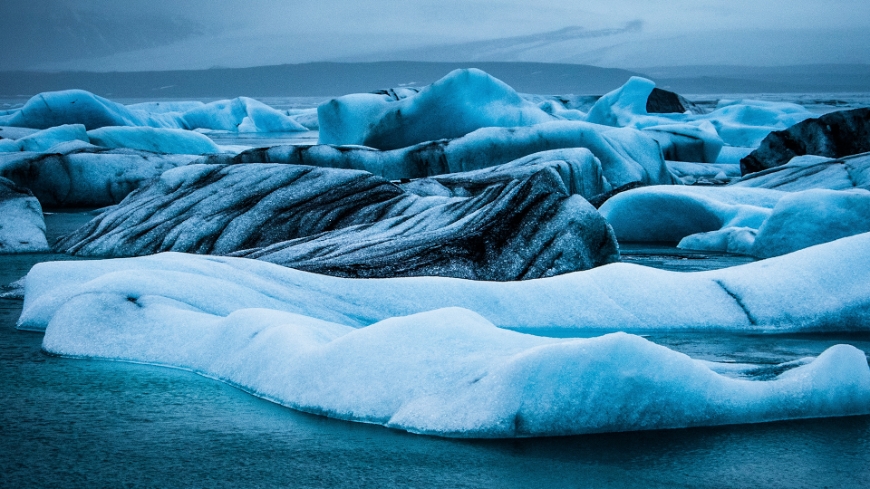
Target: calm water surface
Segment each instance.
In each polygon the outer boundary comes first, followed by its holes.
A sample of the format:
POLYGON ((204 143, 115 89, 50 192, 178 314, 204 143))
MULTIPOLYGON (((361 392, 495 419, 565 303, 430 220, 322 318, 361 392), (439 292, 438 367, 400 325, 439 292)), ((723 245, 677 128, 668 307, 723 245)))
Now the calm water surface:
MULTIPOLYGON (((180 370, 117 362, 55 358, 40 352, 41 334, 14 330, 22 301, 0 299, 0 487, 579 487, 870 487, 870 416, 696 429, 517 440, 448 440, 407 434, 375 426, 340 421, 299 413, 253 397, 227 385, 180 370)), ((650 339, 699 358, 765 364, 817 354, 831 344, 846 342, 870 351, 868 336, 793 336, 695 335, 652 335, 650 339)), ((21 277, 35 262, 70 257, 45 255, 0 256, 0 285, 21 277)), ((50 240, 86 218, 80 214, 47 215, 50 240)))

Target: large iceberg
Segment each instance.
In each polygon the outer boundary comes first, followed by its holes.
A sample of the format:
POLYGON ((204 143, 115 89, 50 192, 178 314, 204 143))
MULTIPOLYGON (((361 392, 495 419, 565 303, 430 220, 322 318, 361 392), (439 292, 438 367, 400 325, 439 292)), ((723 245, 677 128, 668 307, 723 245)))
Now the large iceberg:
MULTIPOLYGON (((569 186, 575 183, 571 166, 561 161, 551 165, 537 164, 524 173, 514 167, 478 175, 454 175, 453 194, 424 196, 406 191, 383 179, 362 171, 275 164, 193 165, 171 170, 59 242, 57 248, 76 255, 117 257, 176 251, 247 256, 305 270, 347 277, 376 277, 438 275, 483 280, 529 279, 586 269, 618 260, 618 251, 611 230, 594 208, 581 197, 569 195, 569 186)), ((596 161, 587 151, 586 161, 596 161)))
POLYGON ((460 137, 475 130, 486 127, 506 127, 527 126, 556 119, 524 99, 509 86, 478 69, 458 69, 414 94, 401 98, 379 93, 349 95, 331 100, 318 107, 319 144, 350 145, 362 145, 385 150, 401 148, 428 141, 460 137))
POLYGON ((81 262, 53 262, 37 264, 28 274, 24 310, 19 324, 22 329, 44 329, 64 304, 75 297, 87 295, 117 297, 118 303, 133 302, 141 298, 222 317, 240 309, 263 308, 293 313, 350 326, 366 326, 388 318, 448 307, 462 307, 476 312, 499 327, 527 331, 560 329, 585 333, 597 331, 713 331, 762 332, 867 331, 870 323, 870 234, 866 233, 811 247, 782 256, 727 269, 690 273, 672 272, 619 262, 585 271, 520 282, 488 282, 439 277, 414 277, 361 280, 309 273, 261 261, 241 258, 170 253, 140 257, 81 262))
POLYGON ((0 215, 2 219, 0 223, 0 254, 11 253, 48 251, 48 246, 45 234, 45 225, 40 204, 30 191, 20 187, 10 180, 0 177, 0 215))
POLYGON ((46 331, 42 349, 57 355, 105 358, 181 367, 235 384, 256 395, 297 409, 337 418, 374 423, 413 432, 455 437, 520 437, 654 429, 755 422, 799 418, 870 413, 870 372, 863 352, 846 345, 833 346, 811 362, 766 381, 729 378, 715 372, 705 364, 632 335, 620 333, 589 339, 550 339, 502 330, 478 315, 465 309, 451 308, 388 319, 360 329, 298 315, 262 309, 242 309, 222 318, 156 297, 87 293, 74 297, 60 307, 46 331))
POLYGON ((717 328, 735 331, 795 331, 866 328, 870 314, 868 270, 870 235, 864 234, 759 263, 713 272, 677 273, 619 264, 557 277, 517 283, 479 282, 435 277, 361 280, 316 275, 253 260, 174 254, 93 262, 53 262, 36 265, 27 276, 24 310, 18 327, 45 330, 43 349, 54 354, 142 362, 184 368, 237 385, 254 394, 303 411, 423 433, 459 437, 513 437, 688 427, 870 413, 870 371, 864 353, 845 344, 832 347, 818 357, 768 380, 734 378, 718 373, 725 366, 698 361, 630 334, 618 333, 587 339, 546 338, 503 329, 567 327, 591 330, 717 328), (693 307, 685 308, 686 297, 692 297, 693 307))
POLYGON ((21 109, 0 118, 0 125, 45 129, 66 124, 82 124, 89 130, 110 126, 143 126, 159 128, 194 129, 207 129, 240 132, 282 132, 305 131, 309 130, 295 121, 294 117, 247 97, 212 102, 207 104, 189 103, 138 104, 125 106, 83 90, 67 90, 41 93, 31 98, 21 109))
POLYGON ((159 153, 198 155, 213 153, 220 153, 221 149, 209 138, 196 132, 182 129, 153 128, 149 127, 112 127, 108 126, 86 132, 91 144, 106 148, 124 148, 159 153))

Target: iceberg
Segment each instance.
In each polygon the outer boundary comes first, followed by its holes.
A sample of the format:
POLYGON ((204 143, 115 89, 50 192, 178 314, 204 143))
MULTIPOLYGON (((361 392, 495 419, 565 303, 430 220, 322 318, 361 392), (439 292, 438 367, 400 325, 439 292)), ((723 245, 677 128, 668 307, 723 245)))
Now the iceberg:
POLYGON ((220 148, 206 136, 190 130, 144 127, 112 127, 108 126, 86 132, 91 144, 110 149, 124 148, 159 153, 197 155, 221 152, 220 148))
POLYGON ((390 180, 411 179, 477 170, 503 164, 544 151, 572 148, 586 148, 599 160, 605 177, 611 186, 618 187, 635 182, 646 185, 677 183, 676 178, 667 170, 657 142, 643 132, 629 128, 615 128, 576 121, 556 121, 528 127, 494 128, 479 129, 457 139, 434 141, 396 150, 382 151, 367 147, 322 145, 306 146, 285 145, 254 149, 232 156, 207 157, 200 159, 200 163, 282 163, 363 170, 390 180))
MULTIPOLYGON (((362 171, 275 164, 192 165, 170 170, 59 242, 55 248, 75 255, 112 257, 140 255, 168 251, 246 256, 314 272, 347 277, 382 277, 432 275, 484 280, 513 280, 537 278, 590 268, 618 260, 618 251, 611 230, 597 211, 581 197, 570 195, 561 170, 571 177, 571 168, 558 162, 551 165, 538 164, 522 174, 506 171, 473 175, 453 174, 452 188, 465 190, 464 196, 422 196, 406 191, 383 179, 362 171)), ((586 161, 597 161, 586 151, 586 161)))
POLYGON ((554 120, 552 116, 525 100, 510 87, 499 80, 478 69, 459 69, 417 92, 400 98, 384 94, 353 94, 331 100, 318 107, 319 144, 362 145, 384 150, 396 149, 439 139, 457 138, 483 127, 511 127, 526 126, 554 120))
POLYGON ((618 240, 642 242, 678 242, 678 247, 686 249, 729 252, 764 258, 781 255, 814 245, 861 233, 870 232, 870 192, 863 189, 838 190, 818 189, 790 192, 748 187, 659 187, 633 189, 617 195, 600 206, 600 212, 611 225, 618 240))
POLYGON ((160 154, 124 149, 107 150, 91 146, 87 143, 78 140, 54 146, 55 150, 68 149, 69 153, 36 153, 30 152, 0 153, 0 177, 5 177, 19 185, 30 189, 42 205, 48 207, 101 207, 116 204, 134 189, 168 169, 188 164, 196 159, 199 155, 180 155, 160 154), (59 148, 70 143, 78 143, 87 147, 77 146, 59 148))
POLYGON ((309 130, 289 116, 258 101, 245 97, 202 104, 195 102, 169 102, 138 104, 125 106, 83 90, 67 90, 41 93, 33 97, 19 110, 2 118, 2 123, 10 126, 43 129, 69 124, 80 124, 91 130, 109 126, 123 126, 186 129, 204 129, 240 132, 291 132, 309 130))
POLYGON ((836 158, 863 153, 870 151, 870 107, 850 110, 833 112, 797 123, 784 130, 770 133, 756 150, 741 160, 742 173, 747 174, 782 165, 797 156, 812 155, 832 158, 836 158))
POLYGON ((0 225, 0 254, 40 252, 48 251, 48 246, 45 234, 45 225, 40 204, 30 191, 17 185, 10 180, 0 177, 0 214, 2 218, 0 225))
POLYGON ((786 164, 746 175, 738 181, 731 183, 736 187, 744 187, 767 188, 793 192, 817 188, 835 190, 843 190, 855 188, 870 190, 870 153, 864 153, 837 159, 809 155, 793 158, 786 164))
POLYGON ((655 186, 634 189, 618 194, 605 202, 599 210, 612 227, 619 241, 676 243, 689 235, 719 230, 728 227, 750 227, 756 230, 770 216, 772 209, 783 195, 782 191, 754 188, 679 186, 655 186))
POLYGON ((77 296, 117 297, 120 304, 130 298, 144 298, 190 310, 224 317, 239 309, 264 308, 292 313, 355 327, 367 326, 385 319, 448 307, 461 307, 476 312, 500 328, 524 331, 563 330, 567 333, 677 331, 788 332, 867 331, 870 320, 870 234, 863 233, 754 263, 708 272, 672 272, 626 263, 615 263, 584 271, 519 282, 491 282, 442 277, 406 277, 362 280, 309 273, 262 261, 242 258, 175 253, 83 262, 53 262, 36 264, 27 276, 24 308, 18 327, 40 331, 61 315, 58 309, 77 296))
POLYGON ((88 144, 90 141, 84 126, 80 124, 71 124, 69 125, 63 125, 39 131, 14 141, 17 148, 10 146, 5 151, 42 152, 51 152, 59 144, 71 141, 81 141, 88 144))
POLYGON ((59 308, 44 335, 43 350, 59 355, 132 361, 185 368, 236 385, 258 396, 303 411, 344 419, 372 423, 412 432, 451 437, 500 438, 657 429, 770 421, 783 419, 860 414, 870 412, 870 370, 863 352, 846 345, 833 346, 811 362, 764 381, 730 378, 712 371, 708 365, 633 335, 617 333, 589 339, 551 339, 502 330, 474 312, 459 308, 446 308, 403 317, 393 317, 359 329, 304 316, 265 309, 241 309, 224 317, 199 311, 160 297, 110 293, 84 293, 71 298, 59 308))

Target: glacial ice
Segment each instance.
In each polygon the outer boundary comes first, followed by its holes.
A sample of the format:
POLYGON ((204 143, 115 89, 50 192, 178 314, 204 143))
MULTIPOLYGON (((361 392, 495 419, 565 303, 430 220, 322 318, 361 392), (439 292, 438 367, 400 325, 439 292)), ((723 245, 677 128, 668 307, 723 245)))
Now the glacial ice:
POLYGON ((586 332, 703 331, 768 332, 866 331, 870 322, 870 233, 863 233, 750 264, 719 270, 689 273, 665 271, 637 265, 618 263, 558 276, 519 282, 488 282, 439 277, 414 277, 359 280, 308 273, 261 261, 241 258, 168 253, 141 257, 81 262, 53 262, 37 264, 27 276, 25 302, 19 328, 40 330, 62 317, 58 309, 77 296, 101 296, 149 300, 223 317, 239 309, 259 308, 272 309, 355 327, 366 326, 385 319, 448 307, 461 307, 476 312, 498 327, 526 331, 561 329, 586 332))
POLYGON ((93 145, 111 149, 124 148, 159 153, 197 155, 221 152, 220 148, 206 136, 193 131, 177 129, 142 127, 116 127, 108 126, 88 131, 87 136, 93 145))
POLYGON ((619 187, 630 183, 653 184, 669 184, 677 182, 665 165, 658 145, 655 140, 643 132, 628 128, 616 128, 575 121, 555 121, 528 127, 479 129, 457 139, 434 141, 396 150, 384 151, 358 146, 334 146, 328 145, 300 146, 290 145, 253 149, 234 156, 205 157, 199 161, 205 163, 283 163, 363 170, 391 180, 418 178, 477 170, 507 163, 543 151, 571 148, 586 148, 600 161, 605 178, 612 187, 619 187))
POLYGON ((334 99, 318 106, 319 144, 350 145, 362 145, 384 150, 401 148, 428 141, 460 137, 483 127, 510 127, 527 126, 554 120, 552 116, 525 100, 509 86, 478 69, 458 69, 416 93, 399 99, 383 94, 354 94, 334 99))
POLYGON ((125 149, 106 150, 92 147, 87 143, 76 141, 58 144, 54 149, 73 143, 89 146, 85 148, 78 146, 70 147, 67 154, 22 152, 12 153, 0 153, 0 177, 5 177, 24 187, 30 189, 43 206, 56 207, 101 207, 118 203, 128 194, 143 183, 159 175, 165 170, 188 164, 199 155, 181 155, 161 154, 125 149))
POLYGON ((245 97, 202 104, 189 102, 136 104, 127 107, 83 90, 66 90, 41 93, 33 97, 18 111, 0 118, 0 125, 44 129, 67 124, 82 124, 89 130, 110 126, 142 126, 160 128, 191 129, 207 129, 240 132, 281 132, 308 131, 305 127, 298 123, 291 117, 258 101, 245 97))
POLYGON ((786 191, 797 191, 817 188, 835 190, 843 190, 855 188, 870 190, 870 152, 837 159, 807 155, 793 158, 786 164, 746 175, 740 180, 732 183, 733 186, 742 187, 768 188, 786 191))
POLYGON ((765 138, 757 149, 741 160, 742 173, 747 174, 782 165, 796 157, 808 155, 837 158, 863 153, 870 151, 870 107, 834 112, 797 123, 784 130, 772 132, 765 138))
POLYGON ((794 192, 785 192, 760 188, 730 186, 722 187, 670 187, 657 186, 629 190, 613 197, 601 206, 600 211, 611 225, 619 241, 658 242, 678 242, 678 247, 686 249, 729 252, 764 258, 781 255, 814 245, 861 233, 870 232, 870 192, 862 189, 840 190, 816 189, 794 192))
POLYGON ((107 358, 181 367, 235 384, 256 395, 297 409, 337 418, 374 423, 412 432, 454 437, 518 437, 687 427, 867 413, 870 409, 870 370, 863 352, 846 345, 833 346, 811 362, 788 371, 769 381, 736 380, 716 373, 705 364, 633 335, 618 333, 587 339, 551 339, 502 330, 472 311, 459 308, 440 309, 408 316, 389 318, 360 329, 295 314, 265 309, 241 309, 221 317, 160 296, 142 296, 107 291, 76 295, 60 305, 47 328, 43 343, 45 351, 66 356, 107 358))
POLYGON ((612 227, 619 241, 640 242, 663 242, 676 243, 685 237, 693 234, 714 231, 729 227, 750 227, 756 229, 770 216, 771 210, 784 193, 780 191, 754 188, 678 186, 654 186, 629 190, 612 197, 598 209, 612 227))
MULTIPOLYGON (((484 280, 508 280, 529 279, 591 268, 619 259, 615 239, 603 218, 582 198, 570 195, 569 190, 582 185, 584 167, 562 161, 521 166, 496 167, 481 174, 454 174, 439 187, 455 189, 449 196, 419 196, 366 172, 281 164, 193 165, 171 170, 59 242, 56 248, 76 255, 114 257, 175 251, 246 256, 314 272, 351 277, 381 277, 432 275, 484 280)), ((587 166, 600 165, 588 151, 582 150, 587 166)))
POLYGON ((0 254, 30 252, 40 252, 49 250, 45 235, 45 224, 43 218, 42 209, 39 203, 28 190, 20 187, 10 180, 0 177, 0 221, 0 254))

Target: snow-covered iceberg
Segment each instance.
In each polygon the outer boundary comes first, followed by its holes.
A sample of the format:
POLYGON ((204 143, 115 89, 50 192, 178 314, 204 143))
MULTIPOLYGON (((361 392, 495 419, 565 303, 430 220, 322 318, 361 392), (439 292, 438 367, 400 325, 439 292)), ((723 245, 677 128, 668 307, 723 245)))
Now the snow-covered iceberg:
POLYGON ((185 368, 237 385, 254 394, 303 411, 428 434, 459 437, 514 437, 670 428, 870 413, 870 371, 864 353, 848 345, 833 346, 814 360, 766 380, 735 378, 716 373, 716 364, 698 361, 630 334, 618 333, 587 339, 547 339, 502 328, 666 329, 695 328, 741 331, 798 331, 866 328, 870 318, 870 282, 862 271, 870 270, 870 235, 864 234, 766 261, 715 272, 677 273, 621 264, 550 278, 510 284, 430 277, 360 280, 315 275, 254 260, 177 254, 88 262, 53 262, 36 265, 27 276, 24 310, 18 327, 45 330, 43 349, 54 354, 151 363, 185 368), (689 296, 694 306, 684 307, 689 296))
MULTIPOLYGON (((132 256, 170 251, 248 256, 304 270, 347 277, 380 277, 434 275, 483 280, 531 279, 590 268, 618 260, 618 252, 612 232, 598 212, 580 196, 570 196, 571 167, 560 161, 549 166, 540 164, 523 173, 506 171, 465 176, 455 175, 453 196, 419 196, 367 172, 279 164, 193 165, 168 171, 57 244, 58 249, 72 254, 105 257, 132 256)), ((586 151, 587 161, 595 160, 586 151)))
POLYGON ((20 187, 10 180, 0 177, 0 215, 2 219, 0 223, 0 254, 11 253, 48 251, 48 246, 45 234, 45 226, 41 206, 35 197, 26 189, 20 187))
POLYGON ((730 378, 714 372, 705 364, 632 335, 620 333, 589 339, 550 339, 502 330, 473 312, 455 307, 390 319, 359 329, 293 314, 261 309, 243 309, 224 317, 201 312, 155 297, 132 297, 112 294, 81 294, 65 303, 51 321, 42 344, 46 351, 59 355, 115 359, 181 367, 235 384, 256 395, 304 411, 420 433, 456 437, 520 437, 671 428, 757 422, 796 418, 864 414, 870 411, 870 372, 863 352, 842 344, 831 348, 810 363, 788 371, 767 382, 730 378))
POLYGON ((447 307, 462 307, 476 312, 497 326, 516 330, 621 331, 676 331, 680 330, 758 332, 865 331, 870 327, 870 234, 866 233, 799 250, 789 254, 728 269, 692 273, 672 272, 622 263, 542 279, 516 282, 491 282, 439 277, 415 277, 359 280, 309 273, 261 261, 241 258, 170 253, 140 257, 81 262, 54 262, 37 264, 28 274, 25 304, 20 323, 22 329, 44 329, 58 314, 59 308, 76 296, 94 294, 129 302, 142 298, 223 317, 239 309, 264 308, 289 312, 349 326, 366 326, 384 319, 447 307))
POLYGON ((36 153, 30 152, 0 153, 0 177, 5 177, 24 187, 29 188, 44 207, 101 207, 118 203, 128 194, 143 183, 159 175, 166 170, 187 164, 195 160, 199 155, 181 155, 161 154, 124 149, 107 150, 93 147, 81 141, 76 141, 89 147, 72 147, 68 153, 36 153))
POLYGON ((82 124, 89 130, 110 126, 142 126, 160 128, 193 129, 207 129, 240 132, 291 132, 308 130, 287 114, 272 108, 256 100, 245 97, 212 102, 207 104, 191 103, 136 104, 131 106, 125 106, 83 90, 67 90, 41 93, 33 97, 18 111, 0 117, 0 125, 44 129, 67 124, 82 124))
POLYGON ((524 99, 508 85, 478 69, 459 69, 417 92, 401 98, 379 93, 345 95, 318 106, 319 144, 350 145, 362 145, 384 150, 401 148, 428 141, 460 137, 483 127, 508 127, 527 126, 556 119, 524 99))

